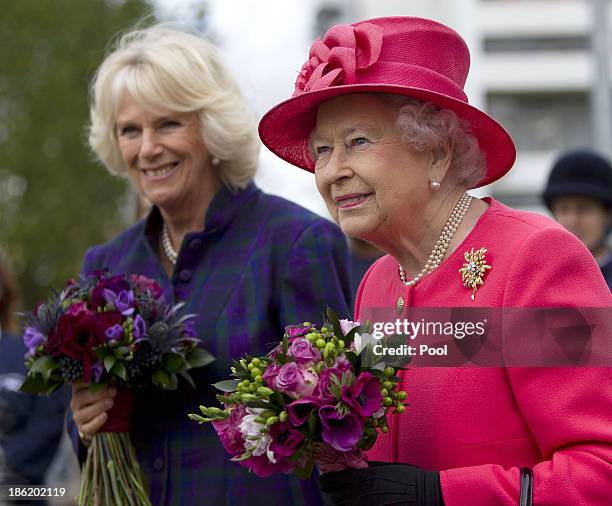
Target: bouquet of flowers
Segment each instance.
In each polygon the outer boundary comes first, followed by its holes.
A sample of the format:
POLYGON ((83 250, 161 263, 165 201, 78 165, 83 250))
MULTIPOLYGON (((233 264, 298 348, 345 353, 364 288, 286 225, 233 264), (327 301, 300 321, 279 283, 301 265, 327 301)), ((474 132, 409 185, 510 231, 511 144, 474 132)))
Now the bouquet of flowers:
POLYGON ((223 393, 217 396, 224 408, 200 406, 201 414, 189 414, 190 418, 201 423, 212 423, 226 451, 238 462, 264 478, 276 473, 295 473, 303 479, 310 477, 315 461, 323 473, 348 467, 366 467, 365 451, 373 446, 380 431, 388 432, 386 415, 391 408, 401 414, 405 409, 406 392, 399 390, 397 371, 410 360, 401 356, 379 356, 373 353, 374 344, 382 344, 369 334, 369 325, 339 319, 333 311, 328 308, 326 322, 320 327, 309 322, 287 328, 281 343, 265 357, 246 357, 233 363, 231 373, 234 378, 213 385, 223 393))
POLYGON ((92 275, 68 281, 61 293, 54 292, 48 302, 40 304, 27 317, 23 338, 28 350, 26 357, 27 377, 20 390, 30 393, 50 393, 66 383, 85 381, 92 391, 111 385, 117 387, 117 394, 105 424, 90 445, 83 471, 79 505, 150 505, 134 449, 129 438, 129 422, 133 404, 133 388, 153 384, 165 389, 176 389, 180 376, 193 385, 188 370, 206 365, 215 359, 199 346, 192 326, 194 315, 180 315, 182 304, 170 305, 165 302, 159 284, 141 275, 111 275, 106 271, 98 271, 92 275))

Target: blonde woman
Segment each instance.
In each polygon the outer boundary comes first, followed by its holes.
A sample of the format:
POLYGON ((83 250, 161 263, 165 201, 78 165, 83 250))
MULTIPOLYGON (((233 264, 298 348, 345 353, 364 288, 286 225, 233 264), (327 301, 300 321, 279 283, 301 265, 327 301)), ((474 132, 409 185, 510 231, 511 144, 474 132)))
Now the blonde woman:
MULTIPOLYGON (((320 500, 316 484, 285 477, 262 481, 228 459, 212 427, 201 427, 188 420, 186 414, 201 404, 215 403, 212 384, 225 376, 232 358, 266 352, 282 335, 285 324, 318 319, 326 304, 346 315, 350 305, 347 246, 337 226, 285 200, 264 194, 253 183, 259 148, 254 119, 215 47, 200 36, 159 26, 127 34, 99 68, 92 86, 90 145, 109 172, 131 179, 139 194, 154 204, 147 217, 104 245, 91 248, 84 258, 83 273, 100 269, 145 275, 158 281, 168 301, 186 301, 185 312, 198 314, 195 332, 218 361, 194 374, 197 390, 182 384, 177 392, 141 391, 138 395, 131 433, 141 466, 148 479, 152 504, 172 505, 207 504, 259 504, 263 497, 270 504, 317 504, 320 500)), ((76 385, 71 399, 75 441, 81 450, 104 423, 115 392, 109 389, 94 395, 83 385, 76 385)))

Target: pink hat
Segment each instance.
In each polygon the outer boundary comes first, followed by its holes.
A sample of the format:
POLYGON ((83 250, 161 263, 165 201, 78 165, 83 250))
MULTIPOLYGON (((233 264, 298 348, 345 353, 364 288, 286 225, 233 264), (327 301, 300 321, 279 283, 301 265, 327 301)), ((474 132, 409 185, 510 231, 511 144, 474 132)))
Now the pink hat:
POLYGON ((508 133, 491 117, 469 104, 463 89, 469 70, 469 51, 463 39, 453 30, 437 22, 416 17, 386 17, 360 22, 350 25, 337 25, 330 28, 322 40, 317 39, 311 47, 308 61, 304 64, 298 76, 292 97, 274 107, 264 115, 259 126, 259 133, 263 142, 271 151, 290 163, 313 173, 315 167, 308 148, 308 137, 315 126, 318 107, 322 102, 341 95, 358 92, 381 92, 403 95, 430 102, 439 107, 452 110, 461 118, 468 121, 487 162, 487 174, 475 187, 483 186, 500 178, 510 170, 516 157, 515 147, 508 133))

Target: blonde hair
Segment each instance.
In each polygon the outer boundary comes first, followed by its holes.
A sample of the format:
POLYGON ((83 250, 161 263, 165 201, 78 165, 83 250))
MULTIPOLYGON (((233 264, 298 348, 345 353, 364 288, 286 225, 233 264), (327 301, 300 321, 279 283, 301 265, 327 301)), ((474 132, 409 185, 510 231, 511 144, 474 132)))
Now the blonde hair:
POLYGON ((232 191, 245 188, 255 175, 260 144, 257 135, 254 115, 246 103, 236 82, 228 70, 215 46, 199 35, 179 30, 166 24, 159 24, 151 27, 132 31, 121 37, 114 51, 108 55, 98 69, 92 83, 90 93, 90 123, 88 131, 89 144, 109 172, 116 175, 127 176, 127 170, 118 147, 115 124, 117 111, 122 96, 126 91, 141 106, 150 110, 162 107, 177 112, 194 112, 198 115, 203 144, 209 154, 221 161, 218 167, 220 178, 232 191))

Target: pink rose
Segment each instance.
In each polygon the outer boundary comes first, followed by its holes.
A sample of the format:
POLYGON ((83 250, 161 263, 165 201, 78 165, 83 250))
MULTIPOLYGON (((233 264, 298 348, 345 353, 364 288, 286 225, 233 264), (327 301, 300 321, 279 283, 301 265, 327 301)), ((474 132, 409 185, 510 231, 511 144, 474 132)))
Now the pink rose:
POLYGON ((238 405, 232 410, 230 415, 227 419, 218 421, 213 421, 212 424, 222 444, 227 452, 232 455, 236 455, 242 453, 244 449, 242 434, 240 430, 240 424, 243 418, 247 414, 244 405, 238 405))
POLYGON ((298 364, 305 366, 310 365, 321 360, 321 354, 319 350, 312 346, 308 340, 302 337, 298 337, 290 344, 288 351, 288 355, 292 356, 298 364))
POLYGON ((275 383, 276 387, 290 395, 294 395, 301 397, 312 393, 317 383, 318 379, 315 373, 309 370, 302 370, 296 362, 290 362, 283 365, 280 369, 276 378, 275 383))
POLYGON ((268 387, 272 388, 276 388, 276 378, 281 368, 278 364, 272 363, 265 368, 262 375, 263 380, 268 387))

